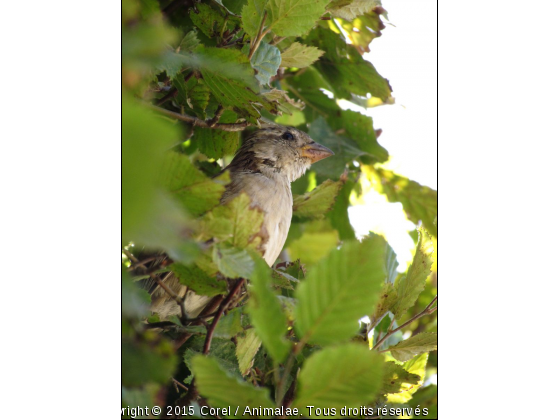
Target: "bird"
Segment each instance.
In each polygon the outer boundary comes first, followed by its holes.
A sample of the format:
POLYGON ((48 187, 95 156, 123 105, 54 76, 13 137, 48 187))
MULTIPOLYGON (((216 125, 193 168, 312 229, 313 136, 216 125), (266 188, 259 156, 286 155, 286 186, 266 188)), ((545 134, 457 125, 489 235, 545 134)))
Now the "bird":
MULTIPOLYGON (((243 192, 247 194, 251 200, 250 206, 259 208, 264 214, 263 225, 267 232, 268 239, 265 243, 263 257, 268 265, 272 266, 283 249, 291 223, 293 202, 291 183, 303 176, 311 165, 334 154, 332 150, 316 142, 305 132, 295 128, 276 124, 266 123, 247 137, 229 165, 224 168, 221 173, 229 171, 231 180, 221 198, 219 205, 225 205, 243 192)), ((171 273, 164 279, 168 287, 184 299, 184 308, 189 318, 194 318, 202 311, 211 298, 206 296, 200 296, 180 283, 171 273)), ((161 319, 180 314, 181 310, 175 301, 169 297, 168 293, 155 285, 152 295, 151 311, 158 313, 161 319)))

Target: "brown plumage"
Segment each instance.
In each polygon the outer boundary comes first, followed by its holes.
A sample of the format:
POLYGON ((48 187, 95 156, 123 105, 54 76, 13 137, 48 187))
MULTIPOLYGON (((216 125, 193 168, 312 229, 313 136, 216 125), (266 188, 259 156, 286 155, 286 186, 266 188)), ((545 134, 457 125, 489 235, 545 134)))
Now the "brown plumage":
MULTIPOLYGON (((270 267, 276 261, 284 246, 291 222, 293 202, 290 183, 302 176, 312 163, 332 155, 331 150, 313 141, 306 133, 294 128, 270 124, 256 131, 248 137, 231 162, 224 170, 230 171, 231 182, 227 187, 221 201, 223 205, 244 191, 252 200, 251 205, 259 207, 264 213, 264 223, 268 236, 263 257, 270 267)), ((166 281, 169 287, 181 296, 187 293, 185 304, 186 311, 189 317, 196 317, 211 298, 197 295, 178 282, 176 278, 170 277, 166 281)), ((158 288, 153 294, 152 310, 160 314, 160 318, 180 313, 180 309, 175 301, 168 299, 166 292, 158 288)))

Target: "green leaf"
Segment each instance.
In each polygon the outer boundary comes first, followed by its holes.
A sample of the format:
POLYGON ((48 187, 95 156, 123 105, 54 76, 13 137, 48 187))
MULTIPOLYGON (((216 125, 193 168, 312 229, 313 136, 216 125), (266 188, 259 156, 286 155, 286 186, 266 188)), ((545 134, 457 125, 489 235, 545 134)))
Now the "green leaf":
POLYGON ((122 166, 123 206, 122 211, 123 229, 123 237, 129 239, 133 238, 138 227, 145 223, 152 216, 153 204, 158 194, 155 180, 160 166, 164 160, 165 152, 175 142, 181 137, 178 129, 166 121, 162 120, 146 109, 137 104, 133 99, 125 96, 122 105, 122 166))
POLYGON ((191 9, 189 15, 193 23, 209 38, 213 38, 219 35, 220 31, 224 24, 224 17, 215 9, 209 5, 204 3, 198 3, 196 6, 196 10, 191 9))
POLYGON ((213 238, 223 241, 234 247, 244 249, 249 247, 257 250, 261 250, 263 244, 268 238, 262 230, 263 220, 264 214, 259 208, 251 206, 251 200, 246 193, 242 193, 225 204, 215 207, 212 211, 205 214, 198 227, 201 230, 198 232, 200 240, 207 240, 213 238))
POLYGON ((387 312, 392 310, 394 306, 398 299, 398 295, 397 292, 391 283, 385 283, 381 291, 379 300, 375 308, 375 313, 374 311, 372 322, 376 322, 377 321, 384 316, 387 312))
MULTIPOLYGON (((293 405, 307 413, 306 406, 314 406, 313 413, 316 408, 334 408, 338 410, 343 407, 358 407, 366 404, 374 400, 382 383, 383 375, 383 359, 369 350, 366 346, 353 343, 349 343, 327 348, 312 354, 306 361, 298 378, 297 397, 293 405)), ((320 418, 313 414, 312 418, 320 418)))
POLYGON ((196 50, 200 60, 200 68, 205 75, 205 73, 226 79, 233 80, 255 91, 259 89, 257 81, 254 76, 254 71, 247 56, 238 50, 231 49, 204 47, 200 47, 196 50))
POLYGON ((258 336, 254 328, 247 330, 245 335, 237 339, 236 355, 239 363, 239 369, 242 375, 244 376, 248 375, 253 365, 255 356, 263 341, 258 336))
POLYGON ((316 27, 305 40, 307 42, 326 52, 313 66, 319 70, 332 87, 332 91, 338 98, 351 99, 353 94, 365 97, 369 95, 378 98, 383 102, 392 102, 391 88, 387 80, 381 76, 370 62, 365 60, 353 46, 347 45, 342 35, 337 34, 330 30, 322 27, 316 27))
POLYGON ((298 280, 305 278, 305 272, 306 272, 304 267, 301 263, 299 259, 290 262, 286 264, 285 268, 285 272, 291 276, 298 280))
MULTIPOLYGON (((186 83, 183 78, 175 78, 173 81, 173 85, 177 90, 178 93, 175 100, 179 104, 187 107, 193 110, 198 117, 202 119, 206 119, 206 115, 205 111, 208 106, 210 97, 210 91, 203 81, 195 77, 191 77, 186 83)), ((196 131, 199 127, 195 127, 196 131)))
POLYGON ((389 348, 389 350, 395 359, 404 362, 409 360, 419 354, 435 350, 437 350, 437 333, 429 332, 422 332, 406 340, 402 341, 395 346, 389 348))
POLYGON ((212 358, 197 355, 192 359, 193 366, 193 370, 196 380, 197 387, 201 395, 206 398, 212 407, 225 408, 230 407, 273 408, 274 405, 268 396, 269 392, 267 388, 256 388, 243 381, 236 378, 229 374, 221 368, 217 361, 212 358))
POLYGON ((135 319, 140 319, 149 314, 149 308, 151 300, 150 296, 146 291, 141 289, 136 285, 132 281, 123 266, 121 273, 121 309, 123 317, 135 319))
POLYGON ((234 111, 255 125, 260 115, 259 108, 264 107, 268 112, 278 113, 277 107, 257 94, 259 87, 249 60, 241 51, 237 50, 218 48, 198 48, 198 52, 201 59, 200 69, 206 84, 219 102, 225 107, 232 107, 234 111))
POLYGON ((221 273, 230 278, 236 278, 240 277, 247 278, 251 276, 254 267, 254 263, 247 250, 231 247, 221 244, 214 245, 213 254, 213 259, 221 273))
POLYGON ((415 385, 410 386, 407 390, 402 391, 398 393, 392 393, 387 395, 387 401, 390 403, 398 403, 402 404, 408 402, 412 397, 412 396, 423 384, 426 372, 426 365, 428 357, 428 353, 423 353, 402 364, 402 368, 411 374, 418 375, 420 378, 419 382, 415 385))
POLYGON ((273 286, 276 288, 281 288, 290 290, 294 290, 293 284, 297 284, 298 280, 292 276, 282 271, 278 270, 273 270, 272 272, 273 286))
POLYGON ((352 0, 350 4, 344 5, 340 7, 334 7, 329 9, 329 11, 333 17, 338 17, 350 21, 357 17, 370 11, 376 7, 381 5, 381 1, 377 0, 352 0))
POLYGON ((193 67, 198 63, 197 59, 194 55, 188 54, 177 53, 171 50, 167 50, 163 55, 161 61, 157 64, 156 69, 158 72, 165 71, 170 80, 174 80, 177 75, 181 74, 182 70, 186 68, 193 67))
POLYGON ((370 51, 369 45, 373 39, 381 36, 381 32, 385 27, 380 18, 380 11, 384 9, 379 8, 374 10, 359 17, 350 22, 344 21, 339 22, 354 46, 363 54, 370 51))
POLYGON ((161 166, 165 160, 165 151, 180 138, 177 128, 140 106, 126 94, 123 98, 122 121, 122 232, 123 244, 133 241, 137 244, 166 250, 175 260, 187 263, 192 262, 200 250, 197 245, 184 237, 183 232, 187 229, 189 222, 184 212, 157 184, 157 176, 161 166))
POLYGON ((351 110, 340 110, 328 118, 329 126, 336 132, 350 138, 355 141, 359 149, 369 154, 377 162, 385 162, 388 158, 388 153, 386 149, 379 145, 373 125, 372 118, 351 110))
POLYGON ((170 266, 170 268, 177 277, 180 283, 195 291, 197 294, 205 296, 213 296, 227 293, 227 285, 225 281, 219 281, 212 277, 208 276, 205 272, 195 265, 190 265, 188 266, 175 263, 170 266))
POLYGON ((214 179, 209 179, 191 163, 190 158, 186 155, 173 152, 169 152, 162 167, 164 168, 161 178, 162 183, 183 205, 191 214, 196 215, 202 214, 218 204, 225 190, 225 186, 229 181, 229 174, 225 173, 214 179))
POLYGON ((395 286, 398 294, 398 300, 394 307, 393 312, 398 321, 404 315, 409 308, 413 306, 425 286, 426 280, 429 274, 432 263, 433 246, 429 234, 423 229, 419 229, 419 239, 417 245, 415 254, 412 263, 408 269, 406 277, 401 277, 397 282, 395 286))
POLYGON ((315 47, 304 45, 298 42, 294 42, 289 48, 282 52, 281 57, 281 67, 291 67, 304 68, 309 66, 319 59, 325 52, 315 47))
POLYGON ((214 337, 221 338, 225 338, 229 339, 235 336, 243 331, 241 317, 242 312, 242 308, 235 308, 226 315, 221 318, 218 323, 214 332, 214 337))
POLYGON ((301 260, 310 265, 314 264, 326 257, 332 249, 336 247, 339 243, 338 232, 329 228, 328 230, 312 231, 305 231, 302 236, 291 242, 288 246, 289 253, 291 258, 301 259, 301 260))
POLYGON ((243 27, 246 33, 253 39, 255 38, 258 32, 264 11, 267 4, 269 0, 248 0, 247 4, 243 7, 242 14, 242 19, 243 27))
POLYGON ((332 251, 329 256, 310 269, 305 281, 300 284, 296 291, 298 302, 296 309, 296 331, 301 338, 322 345, 326 345, 350 339, 358 330, 358 321, 361 317, 370 313, 376 302, 386 276, 384 267, 385 251, 385 242, 381 236, 366 238, 362 243, 355 241, 346 242, 337 250, 332 251))
POLYGON ((299 100, 295 100, 289 97, 286 91, 281 90, 273 88, 269 91, 263 91, 258 95, 265 98, 268 102, 276 104, 279 111, 292 115, 295 112, 302 110, 305 106, 303 102, 299 100))
POLYGON ((179 45, 179 51, 177 52, 193 52, 200 43, 200 42, 197 37, 197 31, 193 30, 186 33, 186 34, 181 41, 179 45))
POLYGON ((376 188, 378 192, 385 194, 390 202, 401 202, 408 218, 415 223, 422 221, 422 225, 426 228, 430 235, 437 237, 437 229, 434 221, 437 216, 437 191, 401 176, 387 170, 380 168, 376 168, 373 174, 376 178, 376 188))
POLYGON ((324 182, 313 190, 303 195, 295 196, 293 200, 293 216, 304 218, 323 218, 327 212, 332 209, 339 191, 343 185, 343 181, 340 180, 335 182, 329 179, 324 182))
POLYGON ((251 65, 257 72, 256 77, 260 84, 265 86, 269 85, 271 77, 275 76, 281 63, 281 54, 277 47, 271 45, 264 42, 261 42, 251 59, 251 65))
MULTIPOLYGON (((195 126, 192 141, 197 146, 201 153, 205 154, 208 158, 217 159, 221 158, 226 155, 234 155, 240 144, 239 132, 230 132, 206 128, 196 127, 195 126)), ((233 111, 225 110, 218 123, 235 123, 237 120, 237 116, 233 111)))
POLYGON ((329 148, 334 152, 333 156, 318 162, 313 165, 313 169, 320 177, 331 178, 339 178, 344 171, 347 163, 352 161, 365 153, 358 146, 354 141, 346 137, 340 136, 334 133, 323 118, 319 118, 309 125, 309 135, 314 139, 319 139, 320 143, 329 148))
POLYGON ((397 393, 409 390, 412 386, 417 384, 421 380, 420 376, 407 371, 401 366, 391 361, 383 363, 383 382, 382 382, 380 394, 397 393))
POLYGON ((256 256, 255 261, 255 269, 251 277, 251 283, 249 287, 250 297, 247 310, 251 318, 251 322, 262 341, 268 352, 276 362, 283 362, 290 350, 291 345, 285 337, 287 330, 287 320, 276 294, 271 288, 272 281, 271 270, 262 258, 256 256))
MULTIPOLYGON (((219 363, 219 365, 233 376, 240 377, 236 355, 236 350, 235 345, 229 338, 225 339, 216 337, 212 339, 212 344, 210 348, 210 356, 219 363)), ((185 364, 192 373, 193 369, 193 359, 203 353, 206 336, 205 334, 194 336, 188 341, 188 345, 183 356, 183 359, 185 364)))
POLYGON ((391 246, 388 243, 387 246, 386 260, 385 264, 387 272, 387 276, 386 283, 394 284, 397 274, 397 270, 399 263, 398 263, 396 254, 391 246))
POLYGON ((340 240, 356 239, 354 229, 349 220, 348 209, 350 205, 350 196, 354 187, 355 182, 348 180, 342 187, 337 197, 332 210, 327 215, 331 223, 332 227, 338 231, 340 240))
POLYGON ((174 372, 176 367, 177 359, 171 342, 164 338, 151 332, 145 332, 141 336, 133 338, 123 337, 121 347, 121 366, 122 384, 125 386, 139 386, 148 382, 167 383, 174 372))
POLYGON ((330 0, 270 0, 266 7, 268 14, 266 23, 268 28, 273 31, 276 35, 283 36, 300 36, 311 30, 317 21, 325 11, 326 6, 330 0))

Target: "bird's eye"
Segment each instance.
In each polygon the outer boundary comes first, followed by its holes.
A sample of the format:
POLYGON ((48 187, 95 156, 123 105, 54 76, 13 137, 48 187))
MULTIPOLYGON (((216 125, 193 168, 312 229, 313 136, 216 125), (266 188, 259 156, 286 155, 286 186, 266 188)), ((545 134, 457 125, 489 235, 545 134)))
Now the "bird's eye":
POLYGON ((294 138, 294 136, 289 132, 285 132, 282 136, 283 139, 288 140, 293 140, 294 138))

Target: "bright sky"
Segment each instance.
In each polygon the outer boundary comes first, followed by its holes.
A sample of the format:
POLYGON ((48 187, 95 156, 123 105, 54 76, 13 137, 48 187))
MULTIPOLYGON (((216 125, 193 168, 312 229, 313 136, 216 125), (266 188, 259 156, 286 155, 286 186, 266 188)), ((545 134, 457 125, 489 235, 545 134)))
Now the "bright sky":
MULTIPOLYGON (((371 52, 364 56, 374 64, 379 73, 389 79, 397 103, 364 110, 350 104, 346 107, 372 115, 375 128, 384 130, 378 141, 389 151, 391 158, 387 168, 437 190, 437 0, 383 0, 383 6, 388 12, 389 21, 380 38, 374 39, 370 46, 371 52)), ((411 259, 414 245, 407 231, 414 229, 414 225, 406 219, 399 203, 387 203, 383 196, 372 191, 364 196, 364 204, 349 208, 350 220, 359 235, 366 235, 370 230, 384 234, 396 253, 400 264, 399 271, 403 271, 411 259)))

